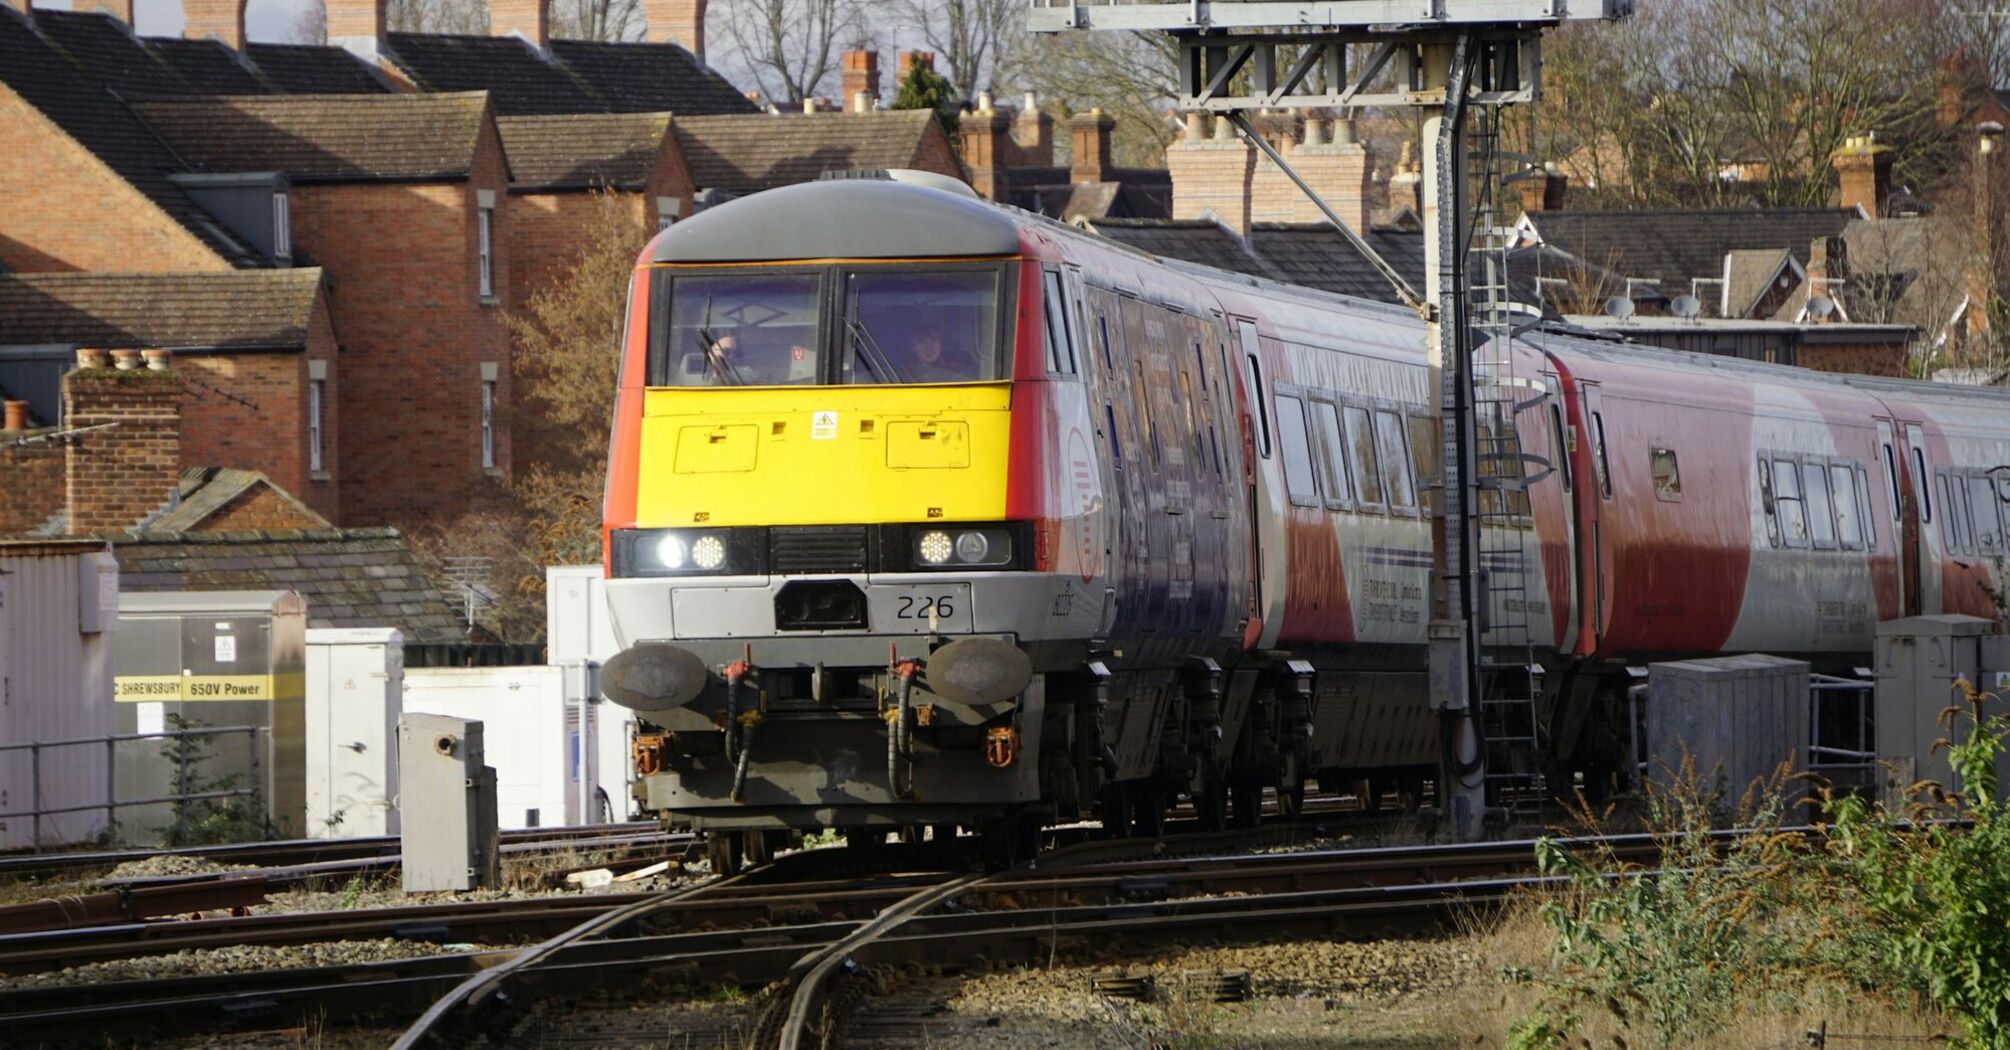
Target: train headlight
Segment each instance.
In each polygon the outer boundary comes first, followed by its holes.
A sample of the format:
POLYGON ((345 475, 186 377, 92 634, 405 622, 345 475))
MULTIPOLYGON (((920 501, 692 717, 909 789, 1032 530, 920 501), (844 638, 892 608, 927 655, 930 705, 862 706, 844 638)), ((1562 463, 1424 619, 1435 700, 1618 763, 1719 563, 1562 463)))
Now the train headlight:
POLYGON ((991 543, 984 532, 977 530, 961 532, 955 540, 955 552, 958 560, 966 564, 980 564, 986 561, 990 553, 991 543))
POLYGON ((611 537, 612 575, 617 578, 686 575, 761 574, 767 571, 766 530, 757 528, 731 529, 640 529, 616 530, 611 537))
POLYGON ((917 542, 917 554, 921 563, 932 566, 939 566, 948 562, 952 553, 952 542, 948 533, 940 530, 932 530, 921 535, 917 542))

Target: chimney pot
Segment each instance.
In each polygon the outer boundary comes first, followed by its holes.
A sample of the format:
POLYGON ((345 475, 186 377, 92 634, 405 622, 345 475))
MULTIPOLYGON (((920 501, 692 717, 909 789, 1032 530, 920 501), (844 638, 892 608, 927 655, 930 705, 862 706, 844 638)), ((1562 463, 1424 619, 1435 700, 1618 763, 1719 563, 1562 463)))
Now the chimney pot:
POLYGON ((815 114, 818 110, 817 99, 813 97, 805 97, 801 104, 802 112, 806 114, 815 114))
POLYGON ((106 350, 91 348, 78 348, 77 353, 77 368, 82 369, 91 369, 108 367, 110 363, 110 355, 106 350))
POLYGON ((116 349, 111 352, 114 367, 120 371, 138 370, 141 366, 142 362, 139 351, 134 349, 116 349))
POLYGON ((1029 90, 1024 93, 1023 100, 1023 113, 1036 113, 1039 109, 1038 96, 1036 91, 1029 90))
POLYGON ((28 402, 24 400, 17 400, 9 399, 4 402, 4 431, 19 432, 27 429, 27 416, 28 402))
POLYGON ((142 349, 141 354, 147 369, 153 371, 168 371, 170 367, 171 351, 161 348, 142 349))
POLYGON ((873 109, 875 100, 873 95, 861 89, 852 95, 852 112, 857 113, 870 113, 873 109))
POLYGON ((1198 142, 1204 139, 1208 133, 1206 124, 1207 114, 1200 110, 1189 110, 1184 115, 1184 128, 1183 137, 1186 142, 1198 142))
POLYGON ((988 91, 981 91, 977 100, 977 109, 979 113, 989 114, 996 113, 992 94, 988 91))
POLYGON ((1309 116, 1304 120, 1301 139, 1302 145, 1308 147, 1318 147, 1326 144, 1326 133, 1327 123, 1325 119, 1317 116, 1309 116))

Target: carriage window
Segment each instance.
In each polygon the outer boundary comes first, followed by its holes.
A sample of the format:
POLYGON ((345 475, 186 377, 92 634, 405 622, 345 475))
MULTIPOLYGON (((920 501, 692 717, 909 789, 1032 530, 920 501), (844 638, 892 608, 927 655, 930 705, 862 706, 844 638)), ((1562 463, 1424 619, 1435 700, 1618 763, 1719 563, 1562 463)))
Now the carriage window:
POLYGON ((985 382, 1005 377, 996 345, 999 272, 992 270, 933 272, 905 270, 894 272, 866 272, 849 275, 842 369, 844 382, 865 384, 985 382))
POLYGON ((1440 484, 1437 463, 1440 453, 1437 417, 1425 415, 1413 415, 1408 417, 1410 449, 1420 504, 1430 506, 1431 492, 1440 484))
POLYGON ((1868 476, 1864 468, 1858 467, 1855 471, 1859 500, 1860 512, 1866 546, 1872 550, 1877 550, 1877 534, 1876 519, 1872 509, 1868 476))
POLYGON ((1857 488, 1857 474, 1849 464, 1833 464, 1828 468, 1833 484, 1834 506, 1839 540, 1842 546, 1852 549, 1860 549, 1863 544, 1862 524, 1859 515, 1859 494, 1857 488))
POLYGON ((1553 402, 1550 406, 1550 423, 1553 451, 1557 470, 1560 476, 1564 490, 1567 494, 1572 489, 1572 466, 1566 445, 1567 430, 1562 417, 1562 407, 1553 402))
POLYGON ((1612 484, 1606 450, 1606 441, 1601 412, 1592 412, 1592 423, 1594 450, 1594 460, 1601 497, 1609 500, 1612 495, 1612 484))
POLYGON ((1267 459, 1272 455, 1269 422, 1267 416, 1266 399, 1259 359, 1259 341, 1255 324, 1243 320, 1238 326, 1248 368, 1251 386, 1249 393, 1250 402, 1257 407, 1257 428, 1256 443, 1260 457, 1267 459))
POLYGON ((1973 475, 1967 478, 1974 527, 1976 549, 1983 554, 1994 555, 2001 551, 2001 515, 1994 482, 1986 476, 1973 475))
POLYGON ((1416 505, 1414 487, 1410 474, 1409 458, 1404 443, 1404 430, 1401 418, 1395 412, 1378 410, 1374 414, 1378 451, 1386 472, 1389 501, 1392 506, 1401 509, 1414 509, 1416 505))
POLYGON ((1957 515, 1949 496, 1948 477, 1944 472, 1935 477, 1938 488, 1943 515, 1941 520, 1943 541, 1943 548, 1947 550, 1956 550, 1961 546, 1959 531, 1956 525, 1957 515))
POLYGON ((1680 501, 1682 489, 1677 456, 1674 450, 1665 448, 1652 448, 1651 453, 1651 468, 1656 497, 1665 501, 1680 501))
POLYGON ((1814 546, 1821 549, 1833 549, 1836 545, 1836 525, 1827 470, 1822 463, 1813 462, 1808 464, 1802 479, 1805 487, 1806 511, 1814 546))
POLYGON ((1946 520, 1951 523, 1955 536, 1955 548, 1967 553, 1973 550, 1973 533, 1966 488, 1960 475, 1948 473, 1942 475, 1944 487, 1942 506, 1946 520))
POLYGON ((1343 412, 1348 443, 1350 465, 1353 469, 1354 489, 1361 503, 1378 505, 1384 502, 1381 469, 1376 451, 1376 441, 1369 415, 1365 409, 1353 406, 1345 406, 1343 412))
POLYGON ((814 384, 818 382, 820 284, 819 274, 780 274, 676 277, 669 280, 669 324, 660 328, 662 342, 652 349, 652 386, 753 386, 814 384))
POLYGON ((1801 548, 1809 546, 1809 538, 1806 511, 1801 495, 1799 468, 1793 460, 1775 459, 1773 466, 1775 502, 1780 520, 1784 543, 1789 547, 1801 548))
POLYGON ((1046 294, 1044 308, 1047 361, 1049 371, 1058 374, 1069 374, 1075 372, 1069 338, 1069 325, 1061 275, 1056 271, 1045 271, 1046 294))
POLYGON ((1913 478, 1916 496, 1919 501, 1921 522, 1931 523, 1933 519, 1933 510, 1931 486, 1924 454, 1924 442, 1923 429, 1920 424, 1906 424, 1906 440, 1912 451, 1914 460, 1913 478))
POLYGON ((1339 506, 1351 502, 1352 495, 1346 455, 1346 442, 1343 435, 1336 406, 1329 402, 1313 401, 1312 408, 1315 424, 1320 436, 1321 459, 1324 467, 1323 479, 1325 492, 1329 505, 1339 506))
POLYGON ((1287 491, 1293 504, 1304 506, 1318 506, 1319 493, 1313 467, 1303 400, 1296 397, 1279 394, 1275 397, 1279 444, 1282 454, 1287 491))
POLYGON ((1770 461, 1761 455, 1757 462, 1761 500, 1767 526, 1769 544, 1777 549, 1781 543, 1781 531, 1777 509, 1770 461))

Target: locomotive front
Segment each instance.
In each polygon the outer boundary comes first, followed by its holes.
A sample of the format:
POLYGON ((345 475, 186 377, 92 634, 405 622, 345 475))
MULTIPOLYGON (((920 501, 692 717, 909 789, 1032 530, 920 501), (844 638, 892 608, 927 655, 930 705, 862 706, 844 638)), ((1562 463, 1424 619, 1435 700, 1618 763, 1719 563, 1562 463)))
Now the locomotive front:
POLYGON ((1005 212, 942 191, 861 179, 781 188, 710 210, 674 227, 653 244, 634 278, 604 513, 607 592, 621 652, 602 669, 606 696, 638 711, 637 790, 646 809, 712 832, 716 864, 731 869, 742 851, 760 858, 790 829, 970 825, 1024 841, 1041 808, 1042 689, 1033 659, 1059 595, 1081 581, 1040 562, 1035 536, 1043 526, 1035 441, 1026 440, 1034 397, 1014 398, 1022 328, 1022 297, 1037 312, 1038 268, 1028 282, 1017 225, 1005 212))

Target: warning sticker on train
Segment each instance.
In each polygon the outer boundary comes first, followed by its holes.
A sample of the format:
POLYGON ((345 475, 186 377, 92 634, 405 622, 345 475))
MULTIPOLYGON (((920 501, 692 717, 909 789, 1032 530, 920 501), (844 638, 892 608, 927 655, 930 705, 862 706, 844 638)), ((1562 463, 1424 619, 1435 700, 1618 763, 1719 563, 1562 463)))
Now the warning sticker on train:
POLYGON ((837 437, 838 423, 838 413, 833 411, 817 411, 813 413, 811 436, 812 440, 833 440, 837 437))

